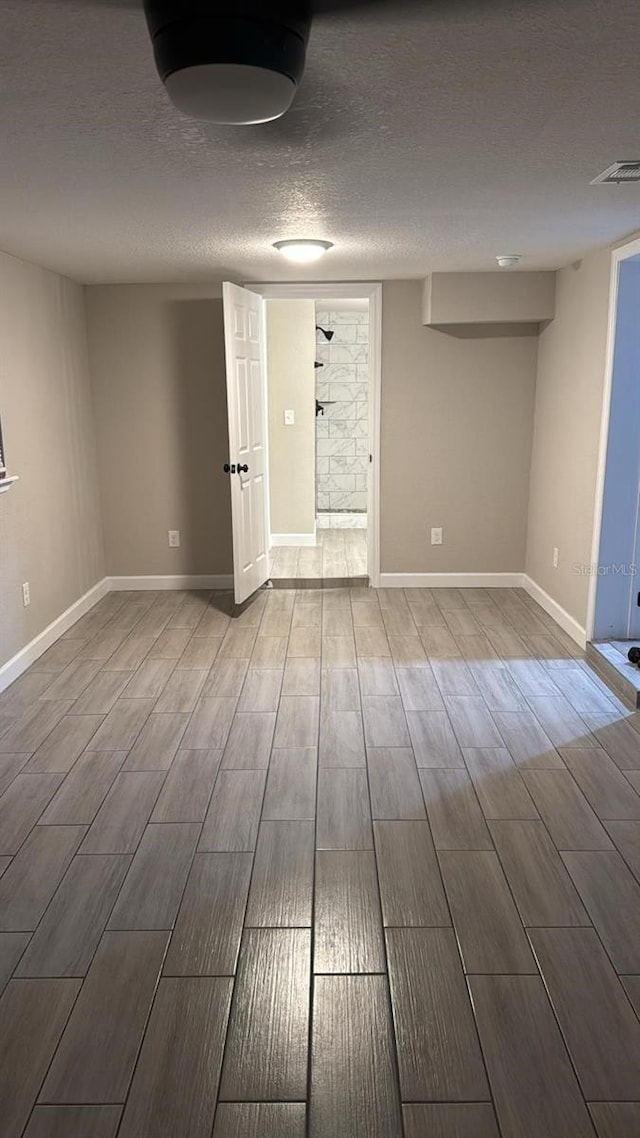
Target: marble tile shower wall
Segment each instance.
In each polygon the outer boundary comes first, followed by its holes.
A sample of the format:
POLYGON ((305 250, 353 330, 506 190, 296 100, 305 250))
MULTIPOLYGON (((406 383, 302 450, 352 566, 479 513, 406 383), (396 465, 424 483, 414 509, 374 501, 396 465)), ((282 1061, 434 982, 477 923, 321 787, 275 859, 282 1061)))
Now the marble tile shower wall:
POLYGON ((316 370, 316 395, 319 402, 328 401, 323 414, 316 417, 316 504, 318 512, 367 512, 367 485, 369 461, 368 416, 369 340, 369 319, 367 311, 333 310, 316 307, 316 324, 335 333, 328 343, 322 333, 317 331, 317 358, 324 366, 316 370))

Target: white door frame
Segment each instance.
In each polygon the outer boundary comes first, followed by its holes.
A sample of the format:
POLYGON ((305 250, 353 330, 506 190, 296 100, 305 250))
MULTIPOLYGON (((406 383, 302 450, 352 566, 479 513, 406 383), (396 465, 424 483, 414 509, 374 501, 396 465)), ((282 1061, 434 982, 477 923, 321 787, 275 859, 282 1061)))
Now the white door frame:
POLYGON ((596 481, 594 518, 591 557, 592 571, 589 582, 586 628, 586 641, 591 641, 594 635, 598 581, 597 569, 602 533, 602 521, 612 396, 619 288, 620 267, 623 261, 640 254, 640 238, 626 243, 612 250, 611 259, 607 339, 603 396, 596 481))
POLYGON ((367 299, 369 303, 369 440, 372 459, 369 469, 368 489, 367 544, 368 575, 371 587, 378 588, 380 583, 380 418, 382 375, 382 282, 323 282, 271 283, 248 283, 246 287, 267 299, 304 299, 320 301, 324 300, 367 299))

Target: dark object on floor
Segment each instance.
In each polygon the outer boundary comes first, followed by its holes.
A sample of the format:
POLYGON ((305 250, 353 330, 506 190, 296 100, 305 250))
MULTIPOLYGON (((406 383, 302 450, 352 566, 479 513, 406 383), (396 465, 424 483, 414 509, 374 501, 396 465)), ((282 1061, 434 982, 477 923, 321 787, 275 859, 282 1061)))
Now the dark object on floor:
POLYGON ((631 663, 636 665, 640 667, 640 647, 634 646, 629 650, 628 654, 628 658, 631 663))

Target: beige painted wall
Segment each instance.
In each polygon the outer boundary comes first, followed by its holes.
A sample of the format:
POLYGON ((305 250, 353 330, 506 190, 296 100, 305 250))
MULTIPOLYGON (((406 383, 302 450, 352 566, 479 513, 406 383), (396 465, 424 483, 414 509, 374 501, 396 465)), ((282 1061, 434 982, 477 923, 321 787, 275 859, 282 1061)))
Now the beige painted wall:
POLYGON ((609 248, 593 253, 581 261, 558 272, 557 278, 555 319, 541 332, 540 341, 531 472, 526 572, 584 628, 586 622, 589 577, 576 572, 575 566, 591 562, 595 492, 605 367, 610 265, 609 248), (560 548, 559 569, 552 567, 553 546, 560 548))
POLYGON ((0 253, 0 407, 8 466, 21 480, 0 497, 0 667, 104 576, 104 569, 83 296, 83 288, 63 278, 9 256, 0 253), (30 582, 31 606, 23 608, 21 584, 30 582))
POLYGON ((229 477, 222 470, 228 451, 222 307, 219 287, 152 285, 148 286, 99 286, 86 289, 91 367, 95 409, 107 573, 111 575, 156 575, 229 573, 232 566, 229 477), (181 530, 181 548, 168 548, 168 529, 181 530))
POLYGON ((489 336, 447 333, 422 326, 422 281, 392 281, 383 286, 383 370, 381 422, 381 572, 518 572, 524 569, 529 472, 536 370, 537 336, 514 328, 492 329, 489 336), (430 545, 430 527, 444 528, 444 544, 440 547, 430 545))
POLYGON ((276 534, 307 534, 315 532, 315 302, 306 300, 268 300, 266 306, 268 375, 269 393, 269 460, 271 533, 276 534), (284 426, 284 409, 292 409, 295 414, 294 426, 284 426))

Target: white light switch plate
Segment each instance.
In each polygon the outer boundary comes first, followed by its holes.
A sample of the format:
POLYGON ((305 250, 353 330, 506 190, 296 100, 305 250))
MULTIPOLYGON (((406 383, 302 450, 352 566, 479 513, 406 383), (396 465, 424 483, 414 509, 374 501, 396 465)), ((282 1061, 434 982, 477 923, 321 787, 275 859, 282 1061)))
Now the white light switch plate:
POLYGON ((284 425, 295 425, 295 414, 294 410, 290 409, 284 411, 284 425))
POLYGON ((431 545, 443 545, 443 532, 442 528, 431 528, 431 545))
POLYGON ((168 531, 168 543, 170 548, 180 548, 180 531, 168 531))

